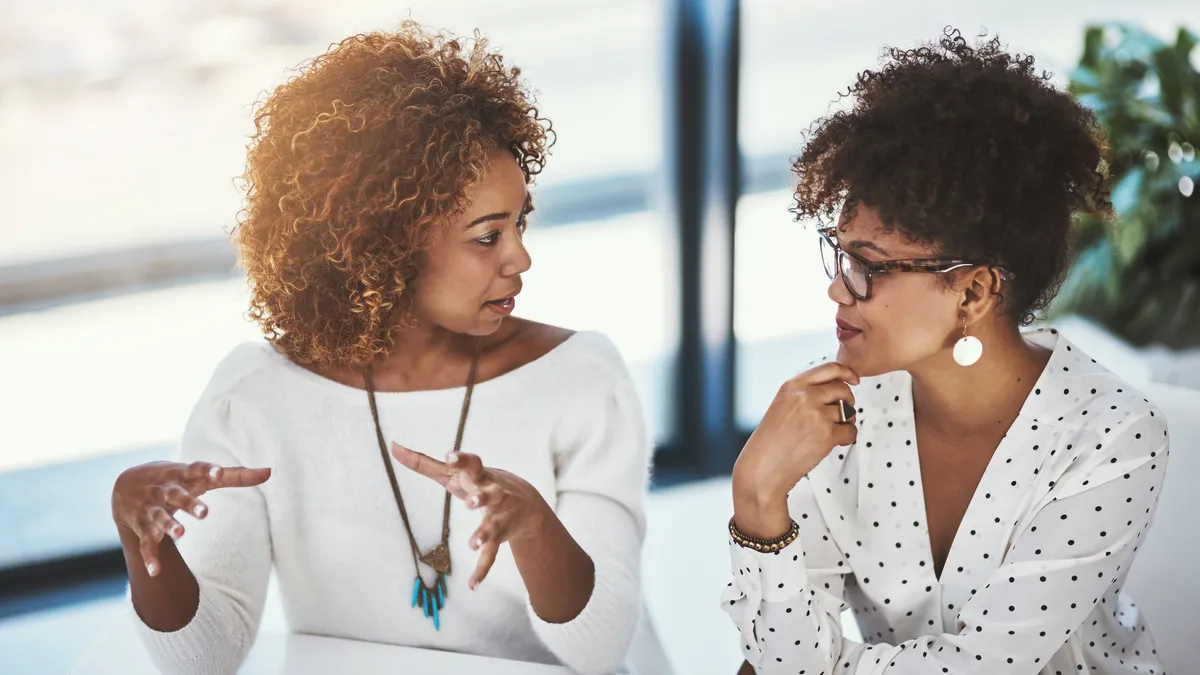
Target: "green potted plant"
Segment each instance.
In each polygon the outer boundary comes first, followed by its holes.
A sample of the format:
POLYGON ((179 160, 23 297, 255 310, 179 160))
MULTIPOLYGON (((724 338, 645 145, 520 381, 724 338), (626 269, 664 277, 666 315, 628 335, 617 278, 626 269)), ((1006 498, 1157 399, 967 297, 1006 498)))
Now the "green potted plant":
POLYGON ((1116 23, 1089 27, 1086 31, 1083 55, 1070 78, 1070 91, 1092 110, 1108 134, 1114 221, 1082 218, 1075 231, 1076 260, 1050 313, 1050 318, 1072 314, 1088 318, 1135 346, 1157 344, 1176 349, 1200 346, 1200 161, 1196 156, 1200 140, 1200 52, 1195 35, 1182 27, 1171 44, 1131 24, 1116 23))

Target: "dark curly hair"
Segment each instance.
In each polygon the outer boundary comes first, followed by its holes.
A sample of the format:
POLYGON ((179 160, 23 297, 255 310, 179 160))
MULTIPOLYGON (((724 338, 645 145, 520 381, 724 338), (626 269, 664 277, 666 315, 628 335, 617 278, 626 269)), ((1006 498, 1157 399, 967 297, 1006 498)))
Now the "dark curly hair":
POLYGON ((1068 266, 1071 223, 1080 214, 1111 216, 1104 134, 1091 112, 1049 83, 1049 74, 1036 72, 1032 56, 1008 54, 996 37, 970 47, 958 31, 948 27, 938 41, 908 50, 886 49, 887 60, 878 71, 863 71, 843 96, 852 98, 853 106, 816 121, 807 133, 807 144, 792 166, 798 178, 793 211, 799 219, 813 218, 829 222, 843 202, 848 215, 860 204, 876 209, 889 231, 898 231, 911 241, 934 246, 941 255, 1002 266, 1015 275, 1003 288, 1002 311, 1026 326, 1056 295, 1068 266))
POLYGON ((450 35, 430 32, 409 20, 394 32, 374 32, 351 36, 299 68, 297 74, 258 104, 243 180, 248 198, 234 235, 252 290, 250 314, 280 351, 297 363, 327 366, 361 366, 391 349, 390 329, 410 318, 405 292, 417 273, 416 259, 448 216, 465 209, 464 192, 483 177, 490 154, 502 148, 512 151, 529 183, 542 170, 552 138, 551 125, 540 114, 516 67, 508 67, 477 33, 469 45, 450 35))

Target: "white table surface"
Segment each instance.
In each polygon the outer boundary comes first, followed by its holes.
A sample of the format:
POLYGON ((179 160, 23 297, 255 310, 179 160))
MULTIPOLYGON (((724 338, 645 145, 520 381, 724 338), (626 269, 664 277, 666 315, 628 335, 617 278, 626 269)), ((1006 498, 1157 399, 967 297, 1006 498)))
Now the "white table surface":
MULTIPOLYGON (((431 650, 298 634, 264 631, 259 634, 251 652, 239 673, 247 675, 326 675, 333 673, 420 675, 435 673, 442 675, 571 675, 567 668, 431 650)), ((72 675, 158 675, 136 633, 132 620, 126 617, 114 618, 113 623, 88 650, 73 669, 72 675)))

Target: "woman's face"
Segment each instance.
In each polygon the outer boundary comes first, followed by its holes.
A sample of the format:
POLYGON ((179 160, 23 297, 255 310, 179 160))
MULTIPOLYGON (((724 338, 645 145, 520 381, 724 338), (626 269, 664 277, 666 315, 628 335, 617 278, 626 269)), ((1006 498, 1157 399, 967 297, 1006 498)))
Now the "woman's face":
POLYGON ((411 288, 412 312, 420 325, 435 325, 455 333, 478 336, 490 334, 499 328, 503 319, 511 314, 522 287, 521 274, 530 268, 531 260, 522 242, 525 225, 527 194, 525 177, 511 152, 501 150, 492 154, 487 172, 483 180, 467 191, 468 208, 445 225, 441 234, 421 256, 418 275, 411 288))
MULTIPOLYGON (((839 347, 837 360, 851 367, 861 376, 871 376, 899 370, 911 370, 932 359, 950 359, 948 350, 962 333, 961 317, 965 293, 946 284, 941 274, 905 272, 873 275, 871 295, 867 301, 858 300, 847 290, 840 272, 829 286, 828 296, 838 304, 837 316, 839 347)), ((939 257, 931 247, 910 243, 896 231, 886 233, 876 211, 860 203, 849 218, 844 217, 838 226, 836 240, 840 247, 873 262, 889 260, 927 259, 939 257)))

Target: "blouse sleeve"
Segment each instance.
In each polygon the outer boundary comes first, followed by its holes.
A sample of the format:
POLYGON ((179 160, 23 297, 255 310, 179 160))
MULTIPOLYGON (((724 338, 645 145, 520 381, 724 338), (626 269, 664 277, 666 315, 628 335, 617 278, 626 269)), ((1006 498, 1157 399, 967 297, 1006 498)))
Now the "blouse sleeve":
POLYGON ((527 612, 538 638, 568 667, 580 673, 610 673, 622 666, 641 615, 640 560, 645 528, 645 496, 649 475, 650 443, 638 398, 630 378, 622 372, 617 380, 580 400, 556 437, 556 513, 567 530, 593 561, 595 578, 592 594, 579 616, 563 624, 544 622, 529 605, 527 612))
MULTIPOLYGON (((162 632, 151 629, 138 618, 135 626, 154 663, 162 672, 213 675, 234 673, 248 654, 256 635, 265 600, 272 555, 267 508, 260 487, 214 490, 202 497, 210 510, 205 520, 187 520, 187 534, 178 541, 179 551, 198 581, 200 602, 192 620, 178 631, 162 632)), ((180 462, 204 461, 226 466, 241 466, 239 456, 246 445, 231 418, 230 403, 222 397, 203 399, 192 413, 181 441, 180 462)))
MULTIPOLYGON (((915 675, 994 673, 998 675, 1035 675, 1097 606, 1109 602, 1104 593, 1126 572, 1151 523, 1163 479, 1169 442, 1164 418, 1152 409, 1135 412, 1110 441, 1097 444, 1096 451, 1074 471, 1068 470, 1011 545, 1003 565, 960 611, 956 632, 925 636, 898 644, 863 644, 841 639, 837 617, 843 607, 837 553, 811 511, 791 511, 801 525, 801 539, 776 555, 733 548, 734 582, 726 590, 726 609, 742 631, 743 653, 759 673, 813 673, 915 675)), ((802 496, 802 508, 816 507, 802 496)))
POLYGON ((722 605, 739 629, 742 656, 762 673, 794 673, 801 669, 830 670, 829 664, 836 660, 842 649, 841 613, 846 607, 844 600, 844 582, 849 570, 847 555, 841 552, 830 533, 815 499, 811 480, 807 476, 789 493, 789 510, 801 533, 793 543, 776 553, 759 553, 729 541, 733 579, 723 592, 722 605))

